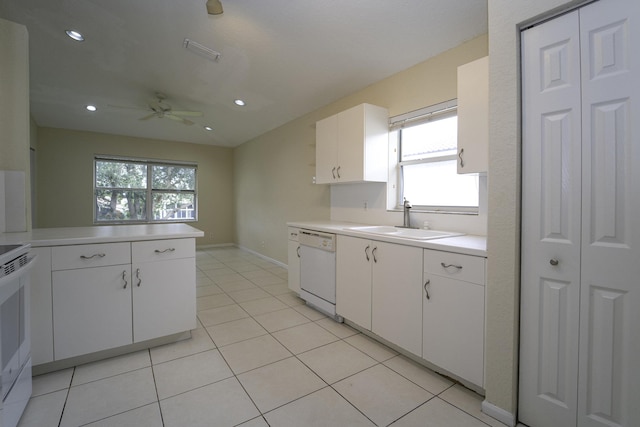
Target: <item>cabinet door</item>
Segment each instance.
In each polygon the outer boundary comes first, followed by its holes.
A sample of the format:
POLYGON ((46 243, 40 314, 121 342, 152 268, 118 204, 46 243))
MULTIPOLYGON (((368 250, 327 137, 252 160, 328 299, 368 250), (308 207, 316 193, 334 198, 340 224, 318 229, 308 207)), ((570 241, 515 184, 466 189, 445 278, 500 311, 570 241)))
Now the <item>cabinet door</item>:
POLYGON ((425 274, 425 285, 423 291, 423 358, 428 361, 474 384, 483 387, 484 354, 484 286, 476 284, 430 274, 425 274))
POLYGON ((422 304, 421 300, 422 290, 423 252, 421 248, 412 247, 378 242, 374 242, 372 253, 373 266, 372 297, 372 332, 420 357, 422 353, 422 304))
POLYGON ((184 258, 134 264, 132 269, 133 303, 133 336, 134 342, 139 342, 176 333, 182 332, 196 328, 195 258, 184 258))
POLYGON ((300 261, 299 250, 300 246, 297 241, 289 240, 288 243, 288 286, 290 290, 299 294, 300 292, 300 261))
POLYGON ((52 272, 53 321, 54 333, 54 357, 58 360, 121 346, 132 343, 131 290, 130 264, 52 272))
POLYGON ((338 114, 338 181, 345 182, 362 181, 364 177, 364 157, 365 135, 365 115, 364 104, 362 104, 342 112, 338 114))
POLYGON ((30 297, 31 303, 31 353, 33 365, 38 365, 43 363, 52 362, 54 359, 52 313, 51 258, 51 247, 41 247, 39 248, 32 248, 31 252, 37 256, 35 267, 32 272, 31 279, 31 293, 30 297))
POLYGON ((336 252, 336 313, 368 330, 371 330, 371 256, 372 244, 369 240, 339 235, 337 239, 336 252))
POLYGON ((361 104, 338 114, 338 181, 343 182, 360 182, 365 181, 386 182, 388 178, 388 112, 385 108, 369 104, 361 104))
POLYGON ((316 124, 316 183, 323 184, 336 182, 337 177, 336 172, 337 168, 338 124, 338 120, 337 115, 335 115, 319 121, 316 124))
POLYGON ((488 109, 489 99, 488 95, 489 77, 489 57, 485 57, 458 67, 458 80, 457 84, 458 100, 458 173, 471 173, 488 172, 488 139, 489 128, 488 109))

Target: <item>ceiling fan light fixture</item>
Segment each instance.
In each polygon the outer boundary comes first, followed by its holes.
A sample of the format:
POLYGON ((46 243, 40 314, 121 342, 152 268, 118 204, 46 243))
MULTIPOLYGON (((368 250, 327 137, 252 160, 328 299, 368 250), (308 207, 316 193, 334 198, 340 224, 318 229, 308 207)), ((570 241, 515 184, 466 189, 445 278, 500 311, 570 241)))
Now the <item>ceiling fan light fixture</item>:
POLYGON ((85 106, 85 109, 90 112, 94 112, 97 111, 97 107, 94 105, 93 105, 90 104, 85 106))
POLYGON ((213 15, 219 15, 223 13, 223 8, 221 3, 220 0, 207 0, 206 4, 207 12, 208 14, 213 15))
POLYGON ((77 41, 81 42, 85 40, 83 35, 79 32, 75 30, 71 29, 67 29, 69 30, 65 30, 65 32, 67 35, 67 36, 76 41, 77 41))
POLYGON ((207 131, 213 131, 213 128, 210 126, 204 126, 204 129, 207 131))
POLYGON ((239 106, 245 106, 246 104, 247 103, 243 100, 241 99, 237 99, 233 101, 235 102, 234 103, 239 106))

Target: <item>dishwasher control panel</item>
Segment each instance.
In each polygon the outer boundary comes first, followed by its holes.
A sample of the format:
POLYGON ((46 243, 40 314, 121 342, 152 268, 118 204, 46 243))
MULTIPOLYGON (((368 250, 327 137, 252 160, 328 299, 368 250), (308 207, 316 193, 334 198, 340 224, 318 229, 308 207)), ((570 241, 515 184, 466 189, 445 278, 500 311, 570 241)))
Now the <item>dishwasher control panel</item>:
POLYGON ((299 244, 331 252, 335 252, 335 245, 336 239, 335 234, 326 233, 314 231, 306 230, 300 230, 298 236, 299 244))

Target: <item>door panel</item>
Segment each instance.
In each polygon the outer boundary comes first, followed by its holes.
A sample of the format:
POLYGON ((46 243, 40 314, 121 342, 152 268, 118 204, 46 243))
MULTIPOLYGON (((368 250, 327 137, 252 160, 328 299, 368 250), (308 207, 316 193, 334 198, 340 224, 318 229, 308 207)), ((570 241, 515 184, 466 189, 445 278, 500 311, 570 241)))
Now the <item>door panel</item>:
POLYGON ((576 425, 577 395, 580 277, 580 169, 580 83, 579 64, 578 14, 573 12, 522 33, 523 71, 523 162, 522 239, 520 389, 519 419, 524 423, 541 427, 550 427, 576 425))
POLYGON ((640 111, 636 105, 640 100, 640 58, 636 41, 640 39, 640 4, 635 1, 603 1, 592 4, 580 10, 582 50, 583 181, 582 219, 584 224, 582 241, 580 353, 578 426, 640 426, 640 407, 637 403, 640 392, 640 370, 638 366, 640 350, 640 241, 640 141, 634 125, 640 121, 640 111))

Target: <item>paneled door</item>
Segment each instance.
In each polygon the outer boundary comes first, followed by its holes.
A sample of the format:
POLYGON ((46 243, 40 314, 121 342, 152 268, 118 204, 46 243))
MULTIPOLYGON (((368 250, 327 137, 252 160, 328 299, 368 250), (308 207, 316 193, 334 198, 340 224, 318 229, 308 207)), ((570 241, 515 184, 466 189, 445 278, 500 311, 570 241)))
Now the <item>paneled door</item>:
POLYGON ((640 109, 631 101, 640 102, 640 55, 633 41, 640 40, 640 3, 629 0, 602 0, 522 32, 523 72, 523 183, 520 393, 519 420, 531 426, 635 426, 640 425, 640 315, 640 140, 638 136, 640 109))
POLYGON ((570 426, 576 424, 579 333, 581 210, 581 137, 579 16, 575 11, 524 32, 522 40, 523 74, 522 219, 521 320, 520 420, 533 426, 570 426))

